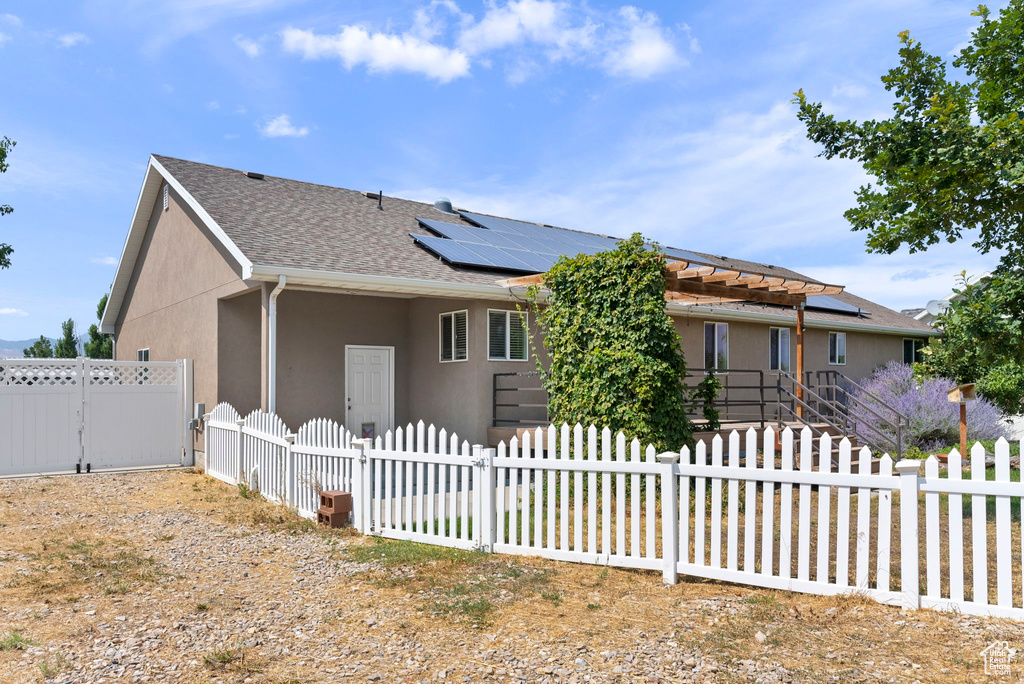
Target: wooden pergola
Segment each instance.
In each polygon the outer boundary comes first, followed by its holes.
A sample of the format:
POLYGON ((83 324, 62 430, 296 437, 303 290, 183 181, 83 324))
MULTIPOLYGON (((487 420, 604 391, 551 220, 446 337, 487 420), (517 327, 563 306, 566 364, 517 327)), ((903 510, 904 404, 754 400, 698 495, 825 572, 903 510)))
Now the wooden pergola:
MULTIPOLYGON (((843 287, 806 279, 799 279, 745 268, 741 269, 692 260, 683 260, 666 255, 665 300, 670 303, 685 306, 708 305, 727 303, 750 302, 792 307, 796 308, 796 348, 797 356, 796 371, 798 400, 803 400, 802 386, 804 369, 804 312, 808 295, 834 295, 843 291, 843 287)), ((505 287, 523 287, 543 284, 546 276, 542 273, 503 280, 498 283, 505 287)), ((802 406, 798 405, 798 415, 803 415, 802 406)))

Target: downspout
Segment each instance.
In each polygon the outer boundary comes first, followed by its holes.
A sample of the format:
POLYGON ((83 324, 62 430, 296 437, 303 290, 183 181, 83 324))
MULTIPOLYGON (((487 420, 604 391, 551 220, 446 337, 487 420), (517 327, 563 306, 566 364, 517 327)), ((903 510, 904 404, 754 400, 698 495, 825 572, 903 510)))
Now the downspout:
POLYGON ((277 285, 271 293, 269 299, 268 346, 268 411, 276 414, 276 384, 277 330, 277 297, 286 287, 286 276, 280 275, 277 285))

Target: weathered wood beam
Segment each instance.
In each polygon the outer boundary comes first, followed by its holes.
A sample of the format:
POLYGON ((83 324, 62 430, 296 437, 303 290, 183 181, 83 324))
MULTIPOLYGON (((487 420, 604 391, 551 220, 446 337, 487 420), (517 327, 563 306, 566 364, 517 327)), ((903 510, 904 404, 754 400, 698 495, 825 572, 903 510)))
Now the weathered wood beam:
POLYGON ((712 266, 693 266, 693 267, 681 270, 670 272, 670 277, 686 279, 684 278, 693 278, 697 277, 708 276, 714 273, 716 269, 712 266))
POLYGON ((766 277, 756 283, 752 283, 747 286, 750 288, 772 288, 781 286, 785 281, 787 279, 780 277, 766 277))
POLYGON ((507 279, 498 281, 498 285, 502 287, 526 287, 532 285, 536 285, 543 284, 545 278, 545 274, 536 274, 507 279))
POLYGON ((722 271, 720 270, 712 274, 701 278, 702 282, 720 282, 733 280, 740 277, 740 272, 736 271, 722 271))
POLYGON ((687 294, 710 296, 734 300, 774 304, 786 306, 796 306, 806 301, 805 296, 786 293, 767 291, 763 289, 744 289, 686 279, 687 280, 670 280, 667 284, 670 290, 687 294))
POLYGON ((765 279, 765 276, 756 274, 749 274, 745 275, 742 275, 736 278, 722 282, 721 284, 727 286, 744 285, 748 285, 759 283, 765 279))

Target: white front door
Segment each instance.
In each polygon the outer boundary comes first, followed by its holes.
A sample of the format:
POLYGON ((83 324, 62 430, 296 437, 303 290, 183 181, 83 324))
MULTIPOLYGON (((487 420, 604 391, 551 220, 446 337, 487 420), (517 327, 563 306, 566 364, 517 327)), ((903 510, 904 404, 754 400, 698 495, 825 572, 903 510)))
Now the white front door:
POLYGON ((346 428, 356 436, 373 438, 393 429, 393 374, 394 348, 346 345, 346 428))

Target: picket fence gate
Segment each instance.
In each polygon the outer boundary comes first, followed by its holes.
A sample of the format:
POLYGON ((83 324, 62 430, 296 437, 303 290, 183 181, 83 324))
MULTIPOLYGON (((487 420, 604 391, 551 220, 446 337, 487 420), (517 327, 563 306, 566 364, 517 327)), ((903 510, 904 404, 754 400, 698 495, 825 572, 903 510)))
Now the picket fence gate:
POLYGON ((676 453, 661 453, 607 429, 548 426, 491 449, 459 440, 458 436, 419 422, 372 440, 358 439, 334 421, 314 419, 292 434, 278 417, 257 411, 243 419, 228 404, 219 404, 207 419, 207 473, 231 484, 243 483, 314 518, 320 490, 339 489, 353 493, 353 525, 363 533, 440 545, 609 566, 661 571, 666 582, 675 583, 680 574, 774 589, 829 595, 855 592, 888 604, 1024 619, 1024 526, 1020 525, 1024 484, 1011 478, 1009 444, 1003 439, 996 443, 994 468, 987 468, 985 448, 975 443, 964 473, 961 455, 951 451, 947 477, 940 477, 939 461, 873 459, 868 448, 853 449, 849 441, 785 429, 778 437, 772 428, 730 434, 676 453))

